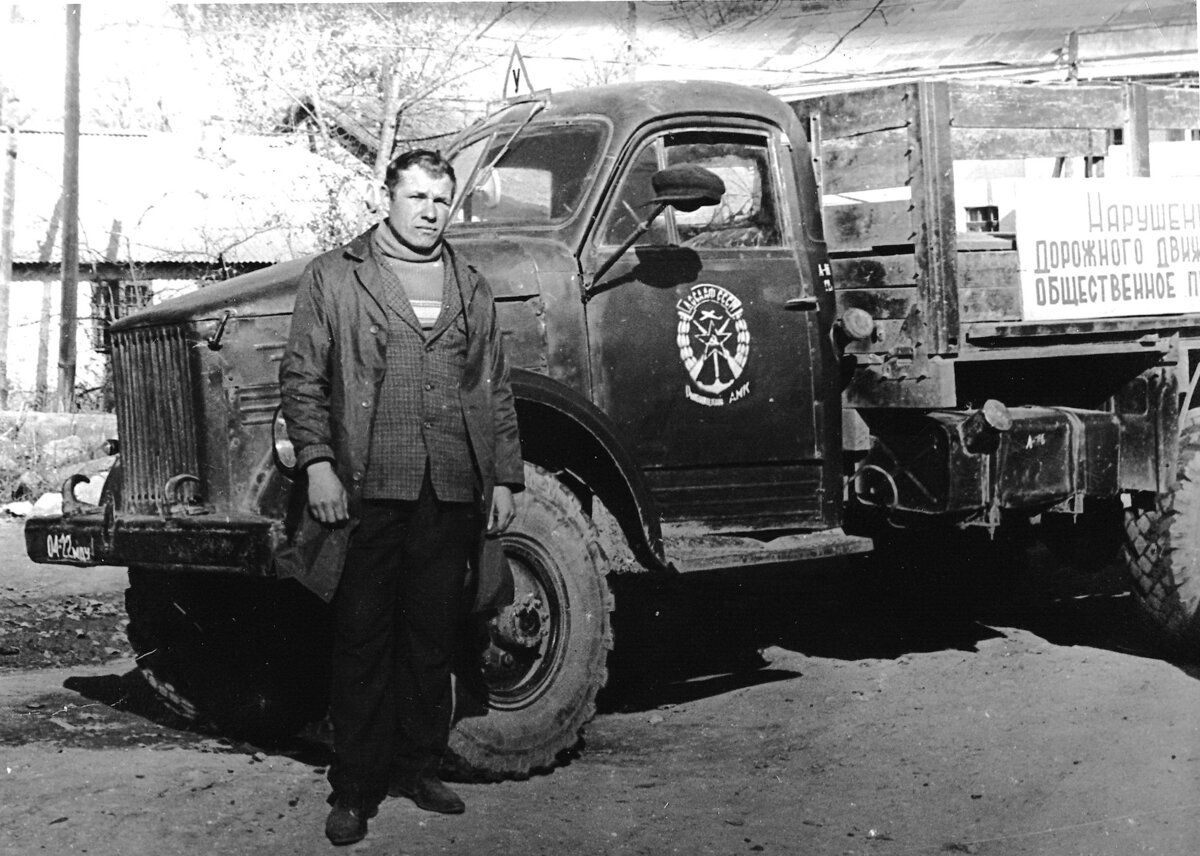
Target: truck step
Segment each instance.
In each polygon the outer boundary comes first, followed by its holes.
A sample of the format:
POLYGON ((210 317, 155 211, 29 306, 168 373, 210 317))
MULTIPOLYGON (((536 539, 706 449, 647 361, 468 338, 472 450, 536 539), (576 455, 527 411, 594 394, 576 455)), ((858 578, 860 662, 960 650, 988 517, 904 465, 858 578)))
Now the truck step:
POLYGON ((714 535, 671 535, 666 538, 665 545, 668 559, 679 573, 689 573, 761 565, 770 565, 866 553, 874 549, 871 538, 849 535, 837 529, 811 533, 785 535, 769 541, 761 541, 750 537, 714 535))

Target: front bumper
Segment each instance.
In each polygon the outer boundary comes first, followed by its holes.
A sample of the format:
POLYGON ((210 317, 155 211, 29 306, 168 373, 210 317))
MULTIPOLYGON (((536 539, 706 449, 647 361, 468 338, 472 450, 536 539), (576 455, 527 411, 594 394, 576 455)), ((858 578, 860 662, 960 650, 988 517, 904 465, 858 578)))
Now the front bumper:
POLYGON ((106 521, 103 512, 31 518, 25 524, 26 551, 31 560, 40 563, 91 566, 104 565, 202 571, 237 572, 267 576, 273 549, 284 538, 281 521, 255 515, 226 515, 206 514, 187 517, 162 517, 150 515, 117 515, 106 521))

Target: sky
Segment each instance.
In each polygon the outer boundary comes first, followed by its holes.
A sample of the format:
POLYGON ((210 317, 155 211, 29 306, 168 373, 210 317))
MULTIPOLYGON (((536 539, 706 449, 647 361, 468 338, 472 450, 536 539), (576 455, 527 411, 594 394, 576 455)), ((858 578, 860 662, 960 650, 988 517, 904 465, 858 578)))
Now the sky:
MULTIPOLYGON (((791 83, 883 72, 912 64, 964 66, 974 63, 1003 62, 1054 64, 1071 32, 1080 32, 1080 44, 1101 53, 1119 50, 1125 38, 1128 52, 1147 57, 1160 47, 1178 50, 1179 33, 1189 42, 1194 67, 1196 4, 1190 0, 808 0, 764 0, 758 8, 770 14, 736 20, 713 34, 717 11, 730 6, 713 2, 684 16, 673 2, 531 2, 487 33, 476 46, 493 63, 471 81, 481 103, 503 93, 504 72, 514 45, 519 45, 534 87, 560 89, 586 85, 626 74, 632 51, 638 79, 716 78, 775 88, 791 83), (1100 39, 1095 33, 1115 27, 1114 35, 1100 39), (1190 16, 1190 29, 1178 24, 1190 16)), ((179 17, 163 3, 146 0, 93 0, 83 3, 81 72, 85 131, 94 113, 116 114, 131 127, 160 127, 178 131, 236 112, 219 70, 187 39, 179 17)), ((65 35, 64 6, 27 0, 0 6, 0 55, 0 81, 19 94, 20 103, 8 111, 38 127, 61 127, 65 35)), ((495 8, 500 4, 468 2, 458 6, 495 8)))
MULTIPOLYGON (((130 127, 150 121, 177 131, 232 112, 229 100, 234 97, 198 45, 189 42, 178 17, 162 2, 86 2, 82 4, 80 73, 84 131, 88 130, 90 114, 124 112, 130 127), (97 103, 100 91, 107 94, 103 103, 97 103)), ((489 33, 481 42, 479 49, 494 56, 493 66, 476 79, 480 102, 502 95, 504 75, 514 45, 519 45, 531 79, 537 87, 586 84, 598 69, 610 67, 623 52, 623 31, 628 13, 625 2, 530 3, 527 11, 489 33)), ((66 35, 64 6, 29 2, 0 6, 0 16, 14 16, 0 28, 0 80, 18 95, 19 103, 11 108, 27 128, 61 128, 66 35)), ((641 10, 641 26, 648 26, 648 12, 641 10)))

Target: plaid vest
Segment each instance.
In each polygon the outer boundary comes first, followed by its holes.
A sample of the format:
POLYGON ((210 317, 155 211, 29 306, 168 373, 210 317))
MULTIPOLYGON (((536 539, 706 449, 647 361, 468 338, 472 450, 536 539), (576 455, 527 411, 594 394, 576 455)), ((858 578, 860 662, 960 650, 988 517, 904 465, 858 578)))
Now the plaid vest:
POLYGON ((460 396, 461 379, 467 351, 467 340, 462 300, 451 265, 447 264, 444 281, 441 312, 432 330, 423 331, 403 286, 389 266, 378 260, 387 301, 388 333, 385 374, 376 408, 363 491, 364 498, 411 500, 418 498, 427 464, 436 497, 442 501, 469 502, 477 499, 477 484, 460 396))

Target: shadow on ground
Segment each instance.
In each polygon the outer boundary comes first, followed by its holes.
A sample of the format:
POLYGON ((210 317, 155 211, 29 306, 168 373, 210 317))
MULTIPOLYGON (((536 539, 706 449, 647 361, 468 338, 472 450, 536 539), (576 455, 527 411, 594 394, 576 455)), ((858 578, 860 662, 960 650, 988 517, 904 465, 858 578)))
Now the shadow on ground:
MULTIPOLYGON (((143 735, 152 734, 162 741, 178 745, 204 743, 208 750, 244 754, 253 754, 265 749, 273 754, 284 755, 315 767, 327 766, 332 755, 325 722, 314 723, 298 735, 281 739, 241 739, 221 732, 219 728, 203 721, 194 721, 171 710, 138 670, 132 670, 121 675, 77 676, 68 678, 63 684, 64 688, 98 703, 124 719, 128 730, 143 735)), ((115 741, 124 740, 123 729, 112 729, 108 736, 115 741)))
MULTIPOLYGON (((981 641, 1002 636, 1004 627, 1024 629, 1056 645, 1096 647, 1146 657, 1165 657, 1136 618, 1122 569, 1114 562, 1097 562, 1094 555, 1079 554, 1078 562, 1039 543, 1003 544, 977 538, 921 545, 907 550, 883 551, 869 558, 688 577, 654 583, 639 579, 617 580, 616 649, 610 659, 610 681, 600 700, 601 711, 641 711, 793 675, 769 668, 759 652, 770 645, 812 656, 846 660, 893 659, 908 654, 949 650, 974 651, 981 641)), ((1183 662, 1175 664, 1196 677, 1200 671, 1183 662)))
MULTIPOLYGON (((610 679, 599 700, 600 713, 639 711, 724 694, 738 689, 797 677, 795 672, 771 667, 760 652, 773 645, 810 656, 853 661, 949 650, 975 651, 981 641, 1003 636, 1005 628, 1024 629, 1056 645, 1096 647, 1144 657, 1162 657, 1136 619, 1122 571, 1113 563, 1095 562, 1091 556, 1065 557, 1038 544, 933 541, 904 549, 882 550, 869 558, 685 576, 664 580, 630 577, 613 580, 618 607, 614 620, 617 645, 609 660, 610 679)), ((330 758, 328 729, 320 723, 284 744, 237 740, 178 716, 165 706, 137 671, 126 674, 70 678, 64 686, 120 714, 139 718, 183 742, 205 739, 223 742, 226 751, 254 753, 261 747, 321 768, 330 758)), ((1190 674, 1200 678, 1198 667, 1175 663, 1190 674)))

